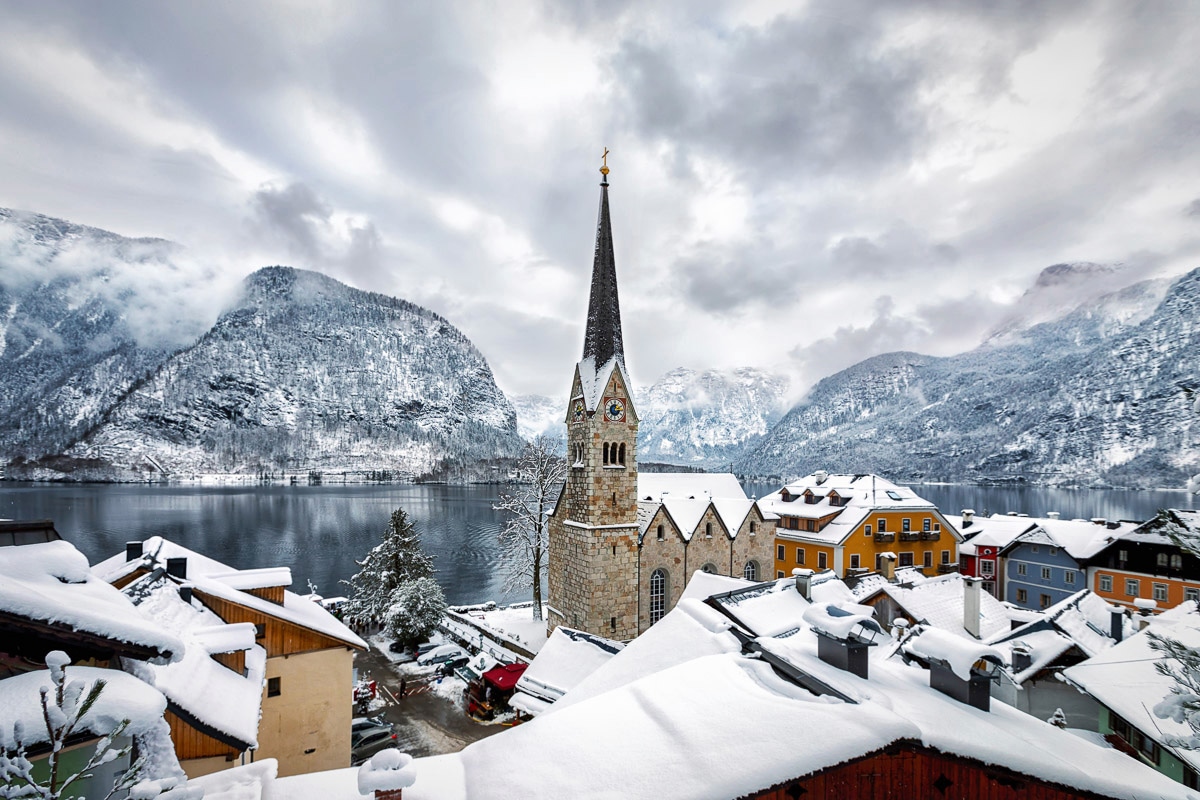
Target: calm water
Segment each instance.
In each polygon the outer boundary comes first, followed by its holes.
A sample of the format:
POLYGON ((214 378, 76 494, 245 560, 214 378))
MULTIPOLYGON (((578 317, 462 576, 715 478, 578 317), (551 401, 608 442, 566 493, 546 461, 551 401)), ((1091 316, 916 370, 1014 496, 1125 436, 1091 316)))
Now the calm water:
MULTIPOLYGON (((339 582, 357 571, 354 561, 378 543, 392 509, 403 506, 415 521, 425 548, 435 556, 439 579, 450 603, 528 599, 504 594, 497 535, 505 519, 493 509, 500 487, 480 486, 167 487, 140 485, 75 485, 0 483, 0 518, 52 518, 61 534, 87 555, 93 563, 123 551, 125 542, 159 534, 237 568, 289 566, 293 574, 293 590, 304 592, 310 578, 327 597, 345 593, 339 582)), ((1065 489, 947 486, 915 486, 916 491, 950 514, 971 507, 980 513, 1017 511, 1039 516, 1054 510, 1069 518, 1147 519, 1162 507, 1195 508, 1198 499, 1183 492, 1070 490, 1065 489)), ((746 493, 761 496, 779 487, 749 483, 746 493)))

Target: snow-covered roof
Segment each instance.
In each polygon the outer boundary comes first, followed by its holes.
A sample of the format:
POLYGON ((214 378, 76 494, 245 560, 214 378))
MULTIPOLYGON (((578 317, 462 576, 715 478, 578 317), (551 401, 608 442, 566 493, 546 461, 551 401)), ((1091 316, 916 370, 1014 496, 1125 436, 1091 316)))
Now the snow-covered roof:
MULTIPOLYGON (((127 561, 123 552, 96 565, 93 569, 94 574, 110 582, 130 574, 140 568, 165 566, 168 558, 187 558, 186 582, 197 590, 318 632, 354 647, 366 649, 366 643, 318 603, 284 589, 284 603, 280 605, 256 596, 231 585, 234 574, 241 571, 161 537, 153 536, 143 542, 142 557, 127 561)), ((255 575, 260 575, 261 570, 248 570, 255 575)))
POLYGON ((123 594, 92 573, 85 556, 68 542, 59 540, 36 544, 5 547, 0 558, 0 614, 71 630, 111 642, 119 649, 121 644, 132 645, 160 654, 158 658, 169 658, 183 649, 180 640, 145 618, 123 594))
MULTIPOLYGON (((206 576, 214 580, 219 580, 232 588, 245 591, 255 589, 291 586, 292 578, 290 568, 284 567, 272 567, 268 568, 237 570, 225 573, 214 573, 206 576)), ((304 598, 320 603, 321 597, 304 596, 304 598)))
POLYGON ((638 476, 637 491, 639 500, 661 500, 665 495, 699 498, 728 498, 742 500, 748 499, 740 483, 733 473, 652 473, 640 472, 638 476))
POLYGON ((1179 667, 1178 663, 1151 649, 1147 630, 1178 641, 1194 650, 1200 648, 1200 614, 1191 602, 1154 618, 1145 630, 1064 671, 1063 676, 1066 681, 1091 695, 1171 753, 1195 769, 1200 769, 1200 752, 1171 746, 1168 741, 1174 737, 1185 738, 1192 736, 1191 728, 1185 723, 1155 715, 1153 709, 1168 696, 1175 683, 1173 679, 1158 672, 1155 664, 1162 663, 1179 667))
MULTIPOLYGON (((604 364, 597 367, 592 356, 581 360, 577 365, 582 395, 586 409, 590 413, 596 412, 604 397, 604 393, 615 372, 624 386, 628 389, 631 385, 620 359, 613 357, 604 364)), ((632 397, 626 397, 626 416, 636 420, 632 397)))
MULTIPOLYGON (((78 730, 89 731, 98 737, 108 734, 123 720, 130 720, 127 732, 137 740, 138 746, 154 760, 153 776, 182 775, 171 744, 169 727, 163 717, 167 704, 163 694, 150 685, 133 676, 116 670, 81 666, 65 666, 65 677, 67 684, 79 681, 83 687, 81 696, 85 696, 96 681, 103 680, 105 685, 97 701, 81 719, 78 730)), ((14 724, 21 723, 25 745, 35 746, 49 742, 40 696, 41 687, 54 688, 49 668, 22 674, 0 681, 0 749, 15 747, 14 724)))
POLYGON ((973 665, 985 659, 999 665, 1004 664, 1004 656, 999 650, 981 642, 958 636, 941 629, 922 625, 913 629, 912 634, 905 639, 902 648, 904 652, 930 661, 939 661, 945 664, 963 681, 970 679, 973 665))
POLYGON ((1175 509, 1167 509, 1138 526, 1133 530, 1123 533, 1119 538, 1125 541, 1161 544, 1174 544, 1169 534, 1174 534, 1186 539, 1200 537, 1200 511, 1175 509))
POLYGON ((962 533, 964 540, 958 547, 959 555, 976 555, 978 546, 991 546, 1000 549, 1009 545, 1013 540, 1037 524, 1028 518, 1003 515, 996 515, 984 517, 974 516, 968 525, 961 515, 945 515, 946 520, 962 533))
MULTIPOLYGON (((964 637, 973 638, 964 628, 964 599, 965 583, 963 577, 956 572, 927 579, 911 587, 903 587, 893 584, 882 584, 873 594, 885 593, 910 616, 918 622, 964 637)), ((980 637, 985 640, 1010 629, 1010 619, 1004 606, 991 593, 980 591, 980 637)))
POLYGON ((128 670, 159 689, 177 711, 226 738, 241 749, 256 747, 267 652, 255 643, 254 627, 251 623, 227 624, 197 600, 186 602, 180 597, 177 584, 163 574, 151 573, 125 587, 125 592, 139 600, 138 609, 184 642, 183 657, 175 663, 159 666, 129 659, 124 662, 128 670), (246 675, 234 671, 215 660, 211 654, 245 650, 246 675))
POLYGON ((1139 526, 1137 522, 1124 521, 1108 523, 1103 520, 1095 521, 1079 519, 1033 518, 1018 517, 1013 519, 1023 520, 1031 526, 1022 534, 1011 541, 1008 547, 1012 548, 1024 544, 1043 544, 1061 548, 1078 561, 1090 558, 1115 541, 1132 533, 1139 526))
MULTIPOLYGON (((1111 638, 1112 622, 1112 605, 1089 590, 1084 589, 1045 609, 1019 627, 989 640, 994 644, 1025 639, 1033 632, 1040 629, 1052 628, 1066 640, 1068 646, 1075 645, 1087 657, 1093 656, 1115 645, 1115 640, 1111 638)), ((1129 636, 1136 632, 1133 623, 1122 614, 1122 638, 1129 636)), ((1043 638, 1043 643, 1049 645, 1049 641, 1043 638)))
MULTIPOLYGON (((277 797, 295 798, 294 794, 286 793, 276 795, 274 791, 278 769, 278 761, 273 758, 263 758, 250 763, 222 770, 206 775, 189 779, 188 786, 203 789, 203 800, 273 800, 277 797)), ((357 796, 354 800, 361 800, 361 796, 357 796)), ((351 773, 356 770, 346 769, 351 773)))
POLYGON ((736 477, 729 473, 640 473, 638 479, 638 514, 639 532, 644 536, 658 509, 664 508, 680 531, 685 540, 691 539, 705 513, 711 508, 731 536, 736 537, 741 526, 755 506, 755 501, 748 499, 736 477))
POLYGON ((623 648, 622 644, 590 634, 558 626, 552 633, 516 684, 516 691, 544 701, 554 702, 623 648))

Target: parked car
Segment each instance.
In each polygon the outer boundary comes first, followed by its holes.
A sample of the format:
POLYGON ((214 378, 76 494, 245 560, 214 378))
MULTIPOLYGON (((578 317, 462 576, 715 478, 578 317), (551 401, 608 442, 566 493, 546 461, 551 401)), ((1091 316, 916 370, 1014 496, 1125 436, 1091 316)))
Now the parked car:
POLYGON ((433 640, 419 643, 416 648, 416 654, 418 659, 423 655, 438 647, 443 646, 445 643, 439 640, 434 642, 433 640))
POLYGON ((418 665, 423 666, 440 665, 453 660, 461 658, 469 660, 469 656, 461 647, 451 644, 445 644, 433 648, 417 658, 418 665))
POLYGON ((369 729, 356 739, 352 735, 351 760, 351 765, 356 766, 360 765, 376 753, 382 750, 395 746, 397 737, 391 727, 369 729))
POLYGON ((448 676, 454 674, 456 668, 464 666, 469 663, 470 658, 466 653, 462 653, 461 656, 455 656, 448 659, 442 663, 438 670, 441 675, 448 676))
POLYGON ((389 645, 388 650, 395 657, 391 660, 402 663, 410 662, 416 659, 419 653, 410 646, 401 641, 394 641, 389 645))
POLYGON ((393 725, 381 716, 377 715, 372 717, 357 717, 352 720, 352 742, 355 737, 360 737, 367 731, 380 728, 392 729, 393 725))

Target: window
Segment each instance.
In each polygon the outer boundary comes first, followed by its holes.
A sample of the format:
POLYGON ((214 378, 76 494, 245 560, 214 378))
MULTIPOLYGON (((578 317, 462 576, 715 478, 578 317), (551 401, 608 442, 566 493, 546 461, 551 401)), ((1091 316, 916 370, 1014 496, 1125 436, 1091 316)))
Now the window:
POLYGON ((1052 602, 1050 595, 1046 594, 1040 594, 1040 608, 1044 609, 1050 606, 1052 602))
POLYGON ((1017 574, 1023 576, 1027 574, 1027 565, 1020 561, 1017 565, 1017 574))
POLYGON ((751 536, 755 535, 757 531, 757 525, 755 521, 751 521, 749 525, 749 532, 751 536))
POLYGON ((1035 544, 1030 546, 1030 551, 1033 553, 1040 553, 1039 546, 1035 544))
POLYGON ((785 577, 785 576, 783 571, 778 571, 778 569, 776 575, 777 579, 780 579, 785 577))
POLYGON ((902 532, 911 532, 911 522, 910 518, 902 518, 902 532))
POLYGON ((1167 584, 1155 583, 1153 586, 1153 600, 1161 602, 1166 602, 1168 599, 1168 588, 1167 584))
POLYGON ((811 519, 806 520, 806 530, 810 532, 816 532, 816 521, 811 519))
POLYGON ((901 552, 899 555, 899 560, 898 565, 901 567, 911 567, 914 563, 914 556, 912 552, 901 552))
POLYGON ((1111 592, 1113 588, 1113 580, 1111 575, 1099 575, 1099 587, 1100 591, 1111 592))
POLYGON ((886 532, 886 518, 877 518, 877 528, 878 532, 882 533, 886 532))
POLYGON ((850 557, 850 569, 860 569, 860 554, 852 554, 850 557))
POLYGON ((950 564, 950 550, 941 550, 941 564, 950 564))
POLYGON ((781 544, 777 546, 777 559, 781 561, 785 559, 785 546, 781 544))
POLYGON ((712 523, 710 522, 705 524, 705 532, 706 538, 712 538, 712 523))
POLYGON ((1051 547, 1049 551, 1049 555, 1053 556, 1057 555, 1058 551, 1058 547, 1051 547))
POLYGON ((1184 593, 1184 598, 1186 602, 1200 602, 1200 589, 1194 588, 1185 588, 1184 593))
POLYGON ((869 523, 864 526, 864 535, 868 537, 872 535, 872 527, 869 523))
POLYGON ((716 567, 711 563, 707 563, 702 566, 702 571, 709 574, 718 574, 716 567))
POLYGON ((995 596, 995 583, 991 581, 984 581, 982 584, 982 590, 994 596, 995 596))
POLYGON ((1125 592, 1126 596, 1134 597, 1138 597, 1140 592, 1140 581, 1136 579, 1125 579, 1125 592))
POLYGON ((1178 569, 1182 569, 1182 554, 1173 554, 1170 558, 1170 568, 1178 570, 1178 569))
POLYGON ((667 576, 663 569, 655 569, 650 578, 650 594, 649 619, 651 626, 661 619, 665 613, 667 576))
POLYGON ((744 579, 750 581, 757 581, 758 577, 758 567, 756 561, 748 561, 745 565, 743 572, 744 579))
POLYGON ((933 566, 933 552, 928 550, 923 552, 923 567, 929 568, 933 566))
POLYGON ((1162 567, 1164 568, 1168 566, 1168 554, 1164 552, 1157 553, 1156 562, 1158 567, 1162 567))
POLYGON ((1122 718, 1110 711, 1110 726, 1113 731, 1153 764, 1158 765, 1161 759, 1161 754, 1158 744, 1122 718))
POLYGON ((660 524, 656 528, 657 540, 660 541, 664 541, 665 535, 664 525, 660 524))
POLYGON ((1017 595, 1017 603, 1023 603, 1027 602, 1027 591, 1024 589, 1018 589, 1016 593, 1017 595))
POLYGON ((931 529, 931 521, 929 518, 925 518, 922 522, 922 530, 925 532, 929 532, 931 529))
POLYGON ((626 446, 624 442, 619 445, 618 460, 620 465, 625 465, 626 461, 626 446))
POLYGON ((1075 584, 1075 576, 1076 574, 1074 570, 1068 569, 1064 571, 1064 580, 1066 584, 1075 584))
POLYGON ((799 565, 805 565, 805 548, 796 547, 796 563, 799 565))
POLYGON ((1123 563, 1128 560, 1128 550, 1118 550, 1118 561, 1123 563))
POLYGON ((983 576, 994 576, 994 562, 991 560, 982 560, 980 563, 980 574, 983 576))
POLYGON ((266 631, 266 623, 255 623, 255 638, 258 639, 265 637, 266 631))
POLYGON ((281 677, 270 677, 267 682, 267 697, 273 697, 281 695, 281 677))
POLYGON ((824 552, 818 552, 818 569, 823 570, 827 569, 828 554, 824 552))
POLYGON ((1044 580, 1052 580, 1052 569, 1049 567, 1041 567, 1041 578, 1044 580))
POLYGON ((940 532, 940 523, 935 522, 933 525, 933 530, 936 532, 940 532))
POLYGON ((605 442, 603 445, 603 464, 607 466, 610 462, 610 448, 609 443, 605 442))

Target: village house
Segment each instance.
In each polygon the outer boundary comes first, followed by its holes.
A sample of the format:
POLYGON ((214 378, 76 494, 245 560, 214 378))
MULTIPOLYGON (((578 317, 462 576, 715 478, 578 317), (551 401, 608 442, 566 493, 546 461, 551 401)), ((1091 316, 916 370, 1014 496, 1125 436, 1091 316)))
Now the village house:
POLYGON ((838 475, 819 471, 791 483, 758 501, 763 513, 778 517, 775 529, 775 575, 782 578, 798 566, 818 570, 831 569, 842 578, 859 571, 884 572, 893 567, 915 567, 930 575, 958 570, 957 546, 962 537, 934 505, 911 490, 871 474, 838 475))
POLYGON ((565 416, 568 466, 565 484, 548 522, 548 633, 561 626, 617 641, 629 641, 658 621, 676 603, 691 572, 703 569, 727 575, 760 577, 770 569, 775 517, 748 498, 733 475, 685 474, 639 475, 637 460, 638 415, 633 402, 625 362, 608 197, 608 168, 604 165, 591 286, 582 357, 575 367, 565 416))
POLYGON ((1157 609, 1174 608, 1182 603, 1200 601, 1200 560, 1192 553, 1180 548, 1167 534, 1171 532, 1195 540, 1200 539, 1200 511, 1190 510, 1166 509, 1151 519, 1131 529, 1130 523, 1123 523, 1114 536, 1086 560, 1091 587, 1096 593, 1110 602, 1129 607, 1152 602, 1157 609))
POLYGON ((946 519, 961 532, 963 540, 959 547, 959 570, 965 577, 976 577, 981 578, 983 591, 997 598, 1004 598, 1002 551, 1018 536, 1032 529, 1037 524, 1026 517, 1003 515, 977 516, 973 509, 963 509, 960 516, 946 515, 946 519))
POLYGON ((344 767, 349 763, 353 654, 367 645, 317 603, 286 590, 292 580, 288 568, 237 570, 158 536, 128 544, 125 552, 96 565, 92 572, 136 597, 145 591, 151 617, 190 642, 183 667, 159 672, 170 684, 168 719, 179 760, 201 773, 233 764, 238 753, 258 737, 254 758, 276 758, 280 776, 344 767), (202 676, 232 695, 211 700, 195 681, 202 676), (247 696, 247 685, 252 685, 261 713, 255 734, 250 719, 255 701, 247 696), (248 704, 250 708, 235 708, 238 702, 248 704))

